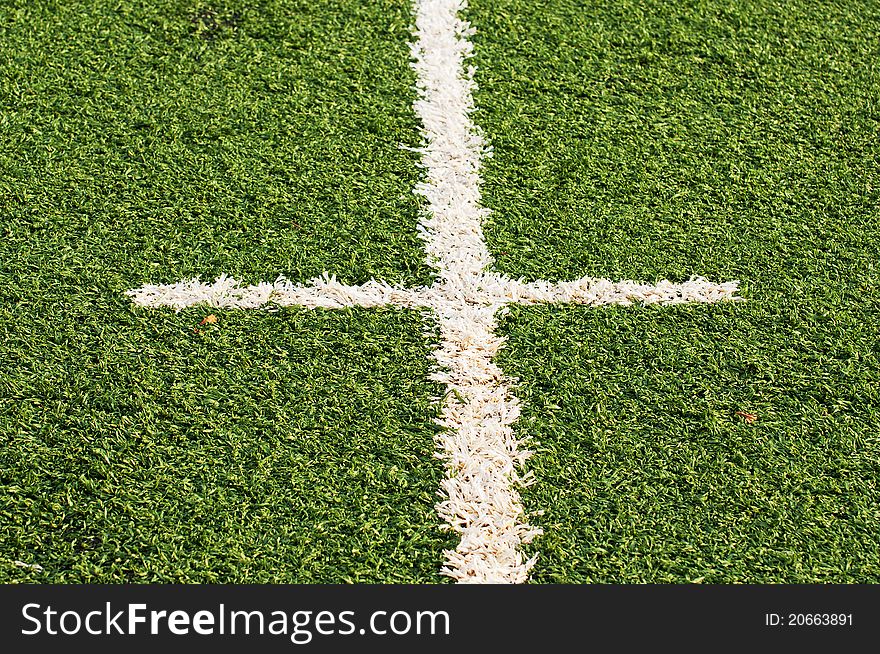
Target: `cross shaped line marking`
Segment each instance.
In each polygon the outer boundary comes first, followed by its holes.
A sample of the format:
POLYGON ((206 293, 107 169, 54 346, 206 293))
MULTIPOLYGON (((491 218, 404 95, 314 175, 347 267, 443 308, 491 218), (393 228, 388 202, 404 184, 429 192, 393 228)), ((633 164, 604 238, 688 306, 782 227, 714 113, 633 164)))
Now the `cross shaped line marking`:
POLYGON ((413 107, 422 121, 423 147, 418 148, 426 178, 413 190, 428 201, 417 226, 436 280, 432 286, 409 288, 373 280, 361 285, 345 285, 328 273, 302 286, 283 278, 247 286, 225 275, 208 284, 198 278, 165 285, 148 284, 127 292, 138 306, 182 308, 200 304, 221 308, 255 309, 268 306, 322 308, 392 306, 424 310, 427 326, 437 325, 440 338, 432 354, 434 365, 429 378, 446 385, 436 449, 446 468, 437 513, 460 538, 456 549, 444 552, 443 573, 460 582, 524 583, 536 557, 526 560, 520 547, 542 533, 528 523, 518 489, 534 480, 525 469, 527 436, 512 429, 520 413, 520 403, 512 391, 514 382, 493 361, 506 339, 496 334, 497 318, 511 304, 564 303, 598 307, 604 305, 706 303, 737 299, 738 282, 714 283, 698 276, 679 284, 666 281, 650 284, 585 277, 567 282, 515 280, 492 271, 492 260, 481 227, 489 212, 480 203, 480 165, 491 150, 469 116, 473 110, 474 67, 464 65, 473 52, 471 26, 461 16, 466 0, 414 0, 416 41, 411 45, 418 95, 413 107))

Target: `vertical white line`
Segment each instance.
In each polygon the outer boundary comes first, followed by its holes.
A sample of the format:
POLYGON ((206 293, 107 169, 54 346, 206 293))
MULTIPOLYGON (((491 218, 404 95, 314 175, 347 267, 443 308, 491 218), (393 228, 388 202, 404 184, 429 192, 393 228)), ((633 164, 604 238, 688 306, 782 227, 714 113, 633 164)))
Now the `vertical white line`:
POLYGON ((527 525, 517 487, 529 481, 519 473, 527 456, 511 427, 519 414, 519 403, 510 390, 512 383, 492 360, 505 341, 495 334, 495 313, 504 304, 482 288, 486 271, 492 262, 481 228, 488 211, 480 206, 480 163, 487 149, 482 136, 469 117, 473 109, 474 67, 465 68, 465 60, 472 54, 473 46, 467 39, 473 30, 459 15, 466 5, 465 0, 415 0, 417 41, 412 47, 419 96, 413 105, 422 122, 424 145, 420 150, 426 177, 414 190, 428 201, 419 225, 430 265, 437 270, 439 281, 426 295, 440 327, 440 344, 432 354, 439 367, 431 377, 445 384, 447 391, 439 421, 444 430, 438 438, 438 455, 445 462, 444 499, 437 507, 439 514, 461 538, 456 550, 447 552, 443 572, 460 582, 495 583, 523 583, 534 560, 525 561, 520 546, 541 532, 527 525))
POLYGON ((495 315, 500 305, 486 305, 439 302, 433 306, 440 329, 441 342, 432 355, 440 368, 431 377, 445 384, 447 391, 439 421, 443 429, 438 438, 439 456, 445 462, 446 476, 442 485, 446 497, 437 507, 439 514, 461 539, 454 551, 447 551, 443 573, 460 582, 481 583, 523 583, 535 559, 525 560, 520 547, 542 532, 527 524, 517 488, 530 482, 530 476, 520 473, 530 453, 521 447, 524 439, 514 433, 512 426, 520 414, 520 403, 511 391, 511 381, 492 360, 505 341, 495 334, 495 315))
POLYGON ((492 262, 482 231, 482 222, 488 211, 480 206, 480 163, 486 148, 482 135, 468 116, 474 107, 472 92, 474 88, 473 68, 464 69, 465 60, 472 54, 473 46, 466 38, 474 32, 458 13, 466 7, 466 0, 416 0, 416 42, 411 46, 419 96, 413 107, 422 121, 425 144, 421 149, 425 178, 414 190, 428 200, 428 210, 419 222, 419 230, 426 244, 429 264, 436 268, 442 280, 471 287, 475 285, 476 279, 492 262))

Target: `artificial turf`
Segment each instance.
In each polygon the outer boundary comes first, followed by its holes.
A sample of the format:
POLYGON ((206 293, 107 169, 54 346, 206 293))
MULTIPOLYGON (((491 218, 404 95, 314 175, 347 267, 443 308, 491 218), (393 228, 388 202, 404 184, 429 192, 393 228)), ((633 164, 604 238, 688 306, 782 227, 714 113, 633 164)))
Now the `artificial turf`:
POLYGON ((253 283, 281 274, 299 282, 328 271, 351 283, 377 277, 415 285, 429 278, 416 232, 417 155, 398 146, 418 144, 408 52, 410 13, 407 0, 229 3, 99 1, 29 2, 0 4, 0 576, 3 582, 251 582, 438 581, 443 548, 451 544, 434 511, 442 470, 433 453, 436 384, 427 381, 428 345, 418 313, 392 310, 241 312, 147 310, 133 307, 123 291, 140 285, 226 273, 253 283), (218 322, 198 325, 211 312, 218 322))
POLYGON ((124 279, 115 288, 200 275, 204 280, 225 273, 254 282, 283 274, 300 281, 331 271, 350 284, 377 278, 414 284, 430 278, 416 231, 417 201, 411 190, 420 178, 416 154, 400 147, 419 145, 418 122, 412 110, 414 75, 408 65, 410 9, 407 0, 382 0, 366 6, 349 0, 234 2, 213 6, 181 0, 149 2, 4 0, 0 23, 0 190, 5 213, 4 238, 20 238, 60 260, 71 252, 85 260, 90 248, 115 248, 124 279))
MULTIPOLYGON (((297 282, 329 270, 351 284, 375 277, 416 285, 430 278, 416 233, 417 154, 399 147, 419 144, 407 47, 412 19, 408 0, 297 2, 4 1, 0 5, 0 582, 229 582, 438 581, 443 548, 455 545, 433 513, 442 472, 433 452, 436 385, 426 381, 429 345, 416 312, 389 310, 215 312, 219 322, 199 326, 209 310, 148 310, 133 308, 122 292, 145 283, 227 273, 252 283, 284 274, 297 282)), ((484 201, 493 214, 486 233, 500 270, 518 278, 685 279, 693 274, 742 281, 745 304, 664 308, 514 307, 503 321, 505 371, 519 377, 525 415, 516 428, 538 440, 529 466, 538 480, 523 496, 534 523, 543 527, 534 582, 675 582, 880 581, 877 536, 880 531, 880 372, 878 274, 880 15, 868 2, 590 2, 471 0, 479 89, 475 117, 495 149, 485 168, 484 201)))
POLYGON ((649 281, 704 275, 718 281, 741 279, 744 304, 667 308, 515 308, 501 326, 510 339, 501 359, 505 371, 520 378, 525 414, 518 427, 538 441, 530 465, 538 482, 525 493, 526 506, 547 533, 532 547, 540 556, 532 578, 537 582, 880 582, 880 353, 876 326, 880 317, 880 141, 880 10, 868 2, 594 2, 473 0, 468 15, 476 26, 477 119, 495 148, 485 167, 484 202, 494 212, 486 234, 501 270, 515 277, 562 279, 587 275, 649 281))

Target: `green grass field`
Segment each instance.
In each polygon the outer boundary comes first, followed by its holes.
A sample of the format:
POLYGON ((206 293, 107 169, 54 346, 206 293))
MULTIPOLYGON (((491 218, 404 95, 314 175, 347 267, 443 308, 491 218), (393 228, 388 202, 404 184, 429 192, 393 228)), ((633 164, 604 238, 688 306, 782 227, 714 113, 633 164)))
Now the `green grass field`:
POLYGON ((481 111, 477 117, 496 148, 485 173, 486 204, 496 212, 487 233, 500 269, 514 276, 568 278, 584 274, 615 278, 684 280, 691 274, 742 281, 744 305, 591 311, 580 308, 516 309, 505 324, 511 340, 501 366, 521 379, 527 428, 541 444, 531 465, 540 481, 526 496, 530 510, 545 510, 536 581, 880 582, 880 341, 877 330, 880 308, 880 10, 869 3, 773 2, 615 2, 612 8, 592 3, 475 2, 481 111), (759 416, 747 426, 736 411, 759 416))
MULTIPOLYGON (((414 286, 431 280, 416 230, 418 163, 419 136, 408 47, 412 15, 408 0, 264 0, 249 2, 0 0, 0 582, 441 582, 442 550, 456 545, 433 511, 444 470, 433 454, 439 385, 426 380, 430 347, 419 312, 387 309, 249 311, 137 309, 123 293, 139 285, 226 273, 251 283, 283 275, 300 282, 329 270, 350 284, 375 277, 414 286), (218 323, 198 325, 211 312, 218 323)), ((529 466, 538 481, 523 493, 527 510, 545 533, 527 551, 539 554, 533 582, 880 582, 880 93, 880 7, 864 1, 634 2, 470 0, 478 84, 474 117, 495 149, 484 170, 484 203, 493 213, 485 231, 499 271, 532 280, 577 278, 741 280, 744 303, 677 307, 514 307, 502 321, 504 371, 517 378, 525 414, 516 427, 536 440, 529 466)))

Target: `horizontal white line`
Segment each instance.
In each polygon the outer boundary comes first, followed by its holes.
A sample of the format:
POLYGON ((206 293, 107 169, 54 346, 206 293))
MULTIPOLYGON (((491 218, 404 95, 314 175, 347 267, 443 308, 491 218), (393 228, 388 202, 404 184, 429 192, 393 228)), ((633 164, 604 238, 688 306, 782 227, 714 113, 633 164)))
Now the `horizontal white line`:
POLYGON ((615 282, 608 279, 584 277, 577 280, 558 282, 538 281, 527 283, 507 279, 501 285, 507 298, 506 302, 527 304, 538 303, 568 303, 595 306, 605 305, 707 303, 712 303, 727 300, 741 300, 736 296, 738 281, 715 283, 701 277, 693 277, 684 283, 675 283, 665 280, 652 284, 626 280, 615 282))
POLYGON ((552 282, 543 281, 525 282, 490 273, 479 276, 471 290, 458 283, 438 283, 433 286, 408 289, 373 280, 361 285, 349 285, 338 282, 334 276, 324 275, 304 285, 293 283, 282 276, 271 282, 246 285, 224 274, 210 284, 195 278, 165 285, 148 284, 126 292, 136 305, 151 308, 167 307, 178 309, 199 305, 221 308, 254 309, 269 305, 314 308, 373 307, 387 305, 406 307, 437 308, 446 304, 496 306, 512 304, 563 303, 596 306, 608 305, 705 303, 742 300, 736 294, 739 282, 715 283, 698 276, 680 284, 664 280, 651 284, 626 280, 615 282, 607 279, 586 277, 574 281, 552 282))

